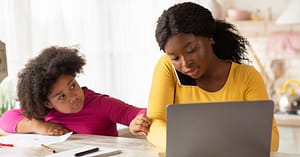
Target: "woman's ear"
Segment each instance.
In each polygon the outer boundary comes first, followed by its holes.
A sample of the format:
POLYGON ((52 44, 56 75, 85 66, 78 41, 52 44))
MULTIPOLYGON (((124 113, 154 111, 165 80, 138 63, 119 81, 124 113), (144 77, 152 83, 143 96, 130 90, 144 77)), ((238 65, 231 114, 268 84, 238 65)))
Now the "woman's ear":
POLYGON ((215 44, 215 42, 213 38, 210 38, 210 44, 213 45, 215 44))
POLYGON ((47 102, 44 102, 44 106, 50 109, 54 108, 54 107, 49 101, 45 101, 47 102))

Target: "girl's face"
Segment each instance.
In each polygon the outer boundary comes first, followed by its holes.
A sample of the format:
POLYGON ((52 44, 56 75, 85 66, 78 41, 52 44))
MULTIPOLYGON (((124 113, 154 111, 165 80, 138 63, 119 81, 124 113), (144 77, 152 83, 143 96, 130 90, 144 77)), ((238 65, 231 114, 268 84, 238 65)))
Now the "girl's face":
POLYGON ((84 105, 84 95, 83 91, 75 79, 70 75, 61 75, 54 84, 48 96, 48 102, 46 102, 46 107, 51 108, 49 109, 53 108, 62 113, 68 114, 71 113, 76 113, 82 110, 82 109, 84 105))
POLYGON ((212 42, 210 38, 207 37, 195 36, 191 34, 177 34, 179 35, 172 36, 167 42, 164 48, 164 49, 166 53, 170 58, 175 68, 182 73, 191 77, 195 79, 197 79, 204 75, 207 71, 213 59, 216 57, 213 51, 211 46, 212 42))

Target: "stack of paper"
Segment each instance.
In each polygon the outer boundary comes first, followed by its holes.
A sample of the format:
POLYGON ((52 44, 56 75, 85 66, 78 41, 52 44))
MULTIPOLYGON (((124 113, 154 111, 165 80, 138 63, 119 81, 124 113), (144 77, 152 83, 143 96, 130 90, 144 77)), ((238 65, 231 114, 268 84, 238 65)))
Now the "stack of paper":
POLYGON ((0 138, 0 143, 6 143, 13 144, 15 148, 16 147, 40 147, 41 144, 49 145, 51 144, 63 142, 73 133, 71 132, 61 136, 49 136, 37 134, 13 134, 2 136, 0 138))

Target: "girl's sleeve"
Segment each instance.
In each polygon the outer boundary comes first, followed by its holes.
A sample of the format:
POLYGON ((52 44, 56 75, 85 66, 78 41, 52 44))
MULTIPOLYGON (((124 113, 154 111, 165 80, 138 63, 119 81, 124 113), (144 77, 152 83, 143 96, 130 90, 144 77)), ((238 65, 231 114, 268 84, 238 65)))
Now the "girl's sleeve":
POLYGON ((20 109, 15 109, 7 111, 4 113, 3 114, 0 119, 0 128, 5 131, 8 132, 12 133, 16 133, 17 124, 24 118, 23 114, 22 114, 20 109))
MULTIPOLYGON (((124 125, 129 126, 130 123, 137 115, 142 114, 146 114, 147 111, 146 108, 141 108, 130 105, 118 99, 112 97, 106 96, 101 99, 101 103, 106 104, 105 114, 107 114, 111 120, 112 121, 115 123, 119 123, 124 125)), ((102 111, 104 111, 103 109, 102 111)))

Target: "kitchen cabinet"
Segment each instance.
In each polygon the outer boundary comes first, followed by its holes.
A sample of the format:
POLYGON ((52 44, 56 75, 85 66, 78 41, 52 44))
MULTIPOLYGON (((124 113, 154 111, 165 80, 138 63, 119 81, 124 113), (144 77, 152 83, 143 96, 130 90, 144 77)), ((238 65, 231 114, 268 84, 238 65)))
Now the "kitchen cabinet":
POLYGON ((278 126, 279 132, 279 138, 280 136, 279 145, 279 152, 290 153, 296 154, 300 154, 300 126, 286 126, 280 125, 278 126))

